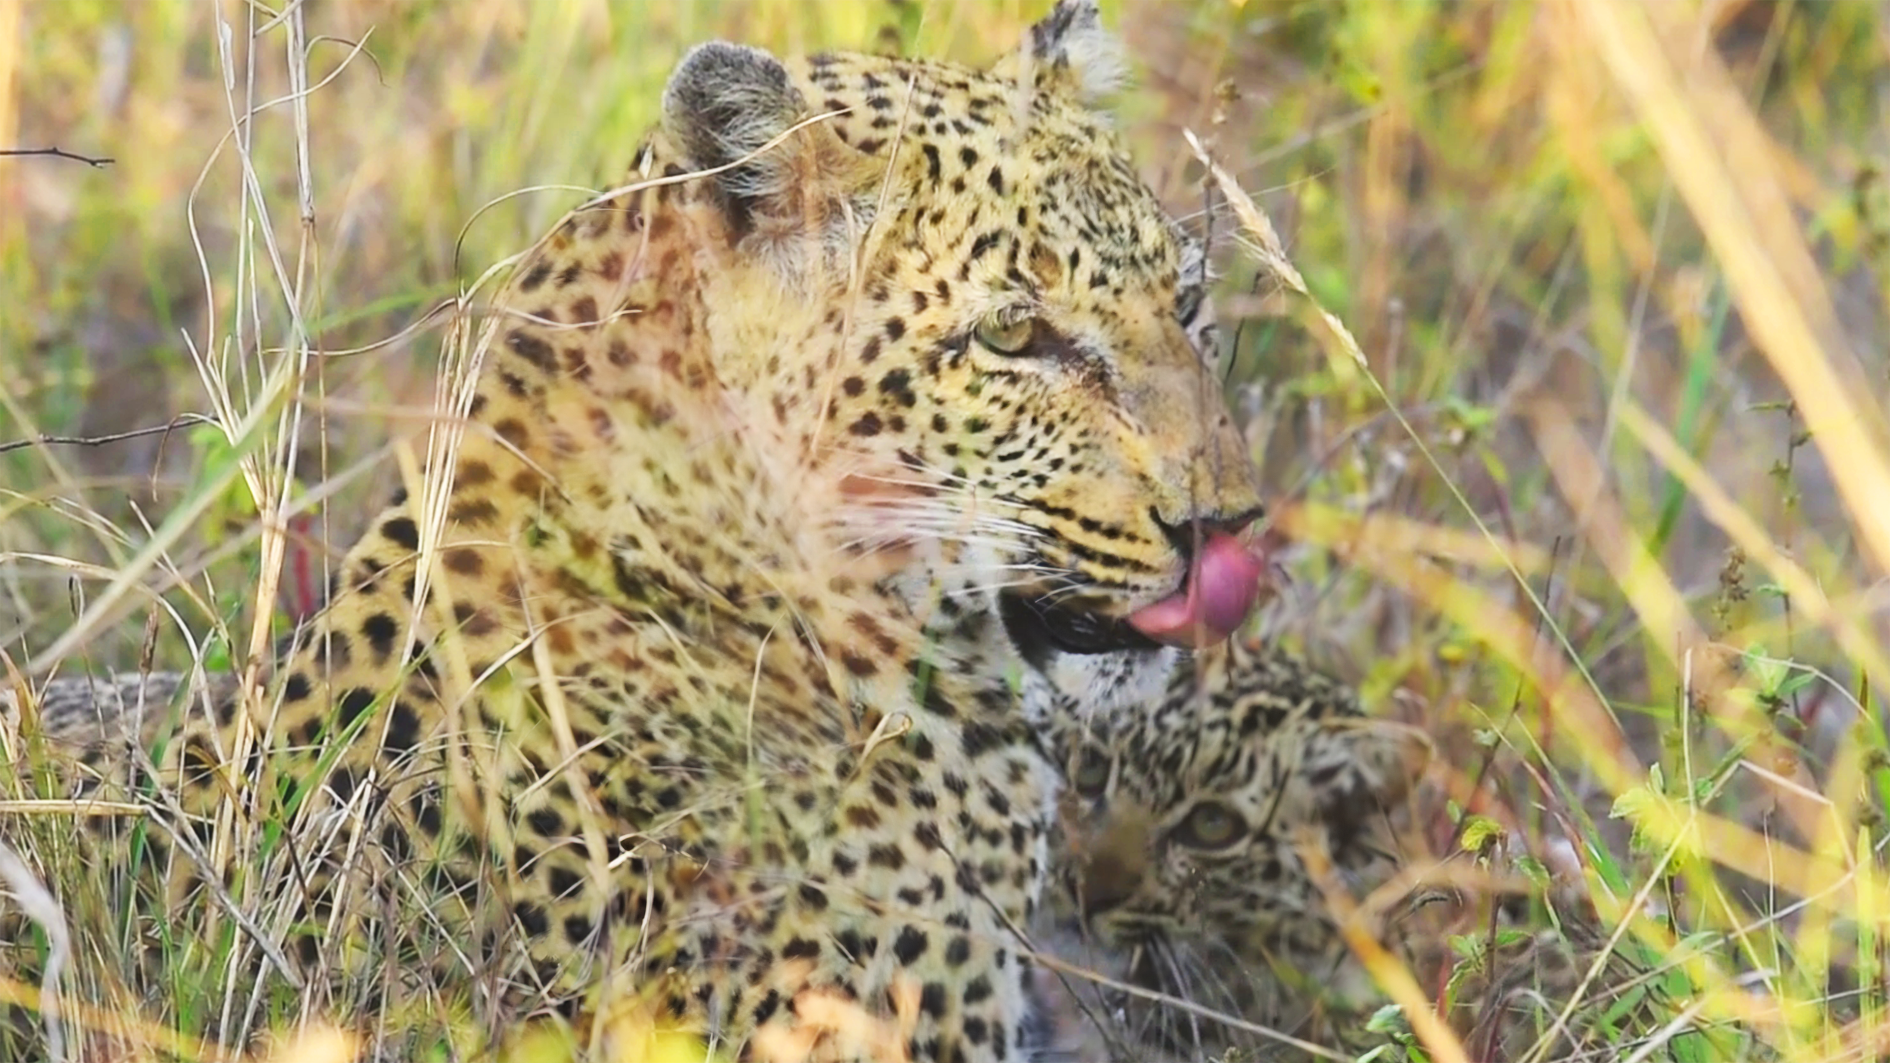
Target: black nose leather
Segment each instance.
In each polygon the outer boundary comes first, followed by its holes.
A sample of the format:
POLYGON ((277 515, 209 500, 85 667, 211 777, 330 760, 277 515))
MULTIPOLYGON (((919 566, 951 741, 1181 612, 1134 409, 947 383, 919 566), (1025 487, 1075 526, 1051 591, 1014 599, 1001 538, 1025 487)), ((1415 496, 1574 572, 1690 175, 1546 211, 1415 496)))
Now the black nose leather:
POLYGON ((1151 516, 1169 542, 1184 558, 1192 560, 1198 546, 1216 534, 1238 535, 1266 513, 1263 506, 1255 507, 1229 515, 1197 514, 1177 523, 1168 522, 1151 509, 1151 516))

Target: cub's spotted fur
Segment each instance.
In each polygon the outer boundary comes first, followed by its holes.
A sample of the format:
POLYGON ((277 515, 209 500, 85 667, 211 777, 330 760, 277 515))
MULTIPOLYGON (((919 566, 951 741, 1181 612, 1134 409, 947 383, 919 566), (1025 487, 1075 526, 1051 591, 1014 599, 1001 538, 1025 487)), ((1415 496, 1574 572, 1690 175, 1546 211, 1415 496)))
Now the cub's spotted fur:
MULTIPOLYGON (((1071 956, 1133 984, 1277 1030, 1327 1040, 1333 1033, 1310 1021, 1321 1002, 1361 997, 1368 984, 1338 935, 1324 897, 1302 857, 1302 846, 1316 846, 1328 853, 1341 886, 1360 897, 1396 874, 1400 862, 1382 826, 1410 792, 1431 757, 1431 742, 1416 729, 1363 716, 1354 693, 1297 658, 1257 640, 1239 640, 1199 655, 1174 674, 1166 696, 1154 711, 1085 722, 1075 713, 1057 715, 1053 733, 1069 777, 1056 856, 1061 880, 1050 906, 1071 956)), ((1278 1050, 1279 1043, 1170 1006, 1128 995, 1086 993, 1091 1010, 1120 1058, 1142 1060, 1166 1053, 1188 1061, 1216 1056, 1233 1044, 1278 1050)))

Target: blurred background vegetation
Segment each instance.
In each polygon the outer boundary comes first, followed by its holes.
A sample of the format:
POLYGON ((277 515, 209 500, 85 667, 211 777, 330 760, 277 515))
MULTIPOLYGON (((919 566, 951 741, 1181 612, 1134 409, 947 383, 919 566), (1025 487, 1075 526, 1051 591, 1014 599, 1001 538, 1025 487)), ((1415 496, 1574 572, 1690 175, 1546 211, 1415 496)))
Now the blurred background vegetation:
MULTIPOLYGON (((1879 931, 1887 750, 1880 717, 1890 492, 1884 434, 1890 287, 1890 11, 1880 2, 1124 0, 1104 5, 1137 65, 1119 106, 1147 175, 1180 213, 1221 233, 1230 394, 1252 420, 1292 581, 1267 624, 1360 684, 1376 711, 1428 726, 1444 747, 1422 831, 1432 850, 1541 877, 1517 925, 1567 937, 1562 889, 1636 965, 1627 991, 1534 986, 1572 1011, 1584 1049, 1607 1057, 1865 1059, 1885 1052, 1879 931), (1359 337, 1364 366, 1329 356, 1273 281, 1239 253, 1227 204, 1207 193, 1182 131, 1193 129, 1270 215, 1315 296, 1359 337)), ((1014 1, 766 0, 621 4, 590 0, 308 0, 298 24, 270 4, 220 0, 0 0, 0 147, 57 148, 110 161, 0 157, 0 655, 24 667, 102 596, 117 593, 75 667, 243 657, 262 584, 293 615, 319 599, 320 571, 394 482, 386 441, 424 422, 436 366, 438 307, 585 196, 619 178, 682 49, 717 35, 793 52, 837 46, 986 60, 1045 6, 1014 1), (238 459, 287 452, 274 427, 233 431, 258 402, 303 432, 293 478, 238 459), (258 547, 258 502, 294 517, 279 587, 258 547)), ((1510 949, 1487 899, 1416 978, 1478 1058, 1510 1058, 1484 1026, 1510 949)))

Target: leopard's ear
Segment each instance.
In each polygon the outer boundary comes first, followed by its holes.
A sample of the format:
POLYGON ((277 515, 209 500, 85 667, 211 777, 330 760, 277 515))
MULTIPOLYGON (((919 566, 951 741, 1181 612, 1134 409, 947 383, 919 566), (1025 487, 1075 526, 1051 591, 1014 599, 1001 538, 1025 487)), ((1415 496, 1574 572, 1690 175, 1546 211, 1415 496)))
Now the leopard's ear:
POLYGON ((1120 41, 1103 27, 1097 0, 1058 0, 1051 12, 1028 31, 1019 46, 996 66, 995 72, 1033 90, 1071 93, 1084 103, 1092 106, 1119 87, 1126 75, 1127 66, 1120 41))
POLYGON ((813 123, 790 134, 789 130, 810 115, 808 105, 783 62, 765 50, 714 40, 691 49, 674 69, 663 95, 663 126, 687 165, 699 171, 731 167, 713 176, 733 233, 738 239, 757 229, 788 232, 818 230, 826 218, 805 216, 844 195, 856 176, 847 164, 849 154, 825 123, 813 123))
MULTIPOLYGON (((803 117, 807 104, 779 59, 764 50, 713 40, 689 50, 673 72, 662 97, 664 127, 690 167, 705 171, 729 166, 757 152, 803 117)), ((757 209, 765 212, 769 201, 784 195, 796 146, 785 142, 712 178, 721 192, 733 230, 739 235, 751 228, 757 209)))

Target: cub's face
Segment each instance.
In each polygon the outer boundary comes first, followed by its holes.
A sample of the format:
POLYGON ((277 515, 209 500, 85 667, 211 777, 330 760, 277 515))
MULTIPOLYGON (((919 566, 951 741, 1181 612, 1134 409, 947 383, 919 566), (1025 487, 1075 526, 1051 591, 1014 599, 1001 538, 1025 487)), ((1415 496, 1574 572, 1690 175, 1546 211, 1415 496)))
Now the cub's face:
MULTIPOLYGON (((1341 980, 1358 978, 1306 858, 1314 849, 1330 860, 1337 884, 1359 897, 1392 877, 1400 866, 1387 825, 1429 763, 1431 745, 1421 731, 1362 716, 1351 692, 1298 660, 1254 642, 1237 641, 1193 659, 1175 674, 1166 696, 1137 716, 1057 725, 1053 733, 1068 778, 1060 816, 1062 839, 1056 857, 1061 887, 1051 906, 1092 952, 1084 954, 1124 980, 1261 1022, 1284 1021, 1283 1006, 1304 1006, 1341 980)), ((1145 1007, 1139 1019, 1177 1038, 1191 1029, 1184 1016, 1145 1007)))

